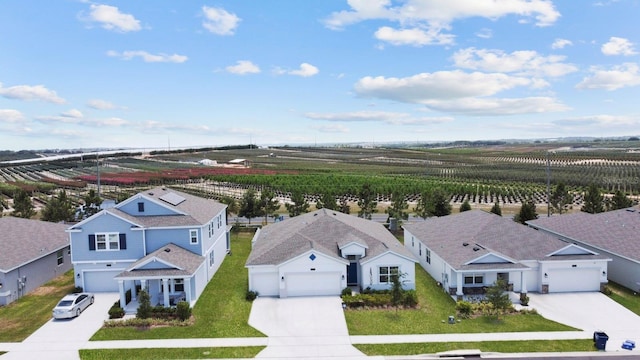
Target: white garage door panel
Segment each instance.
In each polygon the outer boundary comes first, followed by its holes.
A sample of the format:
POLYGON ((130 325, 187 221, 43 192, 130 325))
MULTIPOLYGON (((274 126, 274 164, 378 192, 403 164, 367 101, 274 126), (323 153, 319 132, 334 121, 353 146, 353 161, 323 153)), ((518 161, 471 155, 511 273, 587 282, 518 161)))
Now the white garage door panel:
POLYGON ((293 297, 296 296, 316 296, 339 295, 341 292, 341 282, 340 277, 342 275, 338 272, 320 272, 316 273, 299 273, 287 274, 285 275, 287 296, 293 297))
POLYGON ((113 278, 122 272, 122 270, 118 270, 116 271, 88 271, 84 272, 84 291, 91 292, 119 292, 118 282, 113 278))
POLYGON ((252 274, 252 290, 257 292, 261 296, 278 296, 279 292, 278 273, 269 274, 261 273, 257 274, 252 274))
POLYGON ((599 291, 600 286, 599 277, 599 269, 572 268, 570 269, 558 269, 549 271, 549 292, 567 292, 590 291, 599 291))

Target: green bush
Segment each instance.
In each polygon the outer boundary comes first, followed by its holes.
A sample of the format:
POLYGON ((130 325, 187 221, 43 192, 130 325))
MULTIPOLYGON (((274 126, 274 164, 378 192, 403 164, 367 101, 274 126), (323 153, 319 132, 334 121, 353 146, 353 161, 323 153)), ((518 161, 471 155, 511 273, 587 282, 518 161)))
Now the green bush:
POLYGON ((249 290, 246 293, 245 298, 246 300, 251 302, 255 300, 259 295, 259 293, 255 291, 249 290))
POLYGON ((470 318, 473 313, 473 306, 470 302, 459 300, 456 305, 456 310, 458 314, 459 317, 464 318, 470 318))
POLYGON ((180 301, 177 305, 176 310, 177 315, 180 320, 184 321, 188 320, 191 316, 191 314, 192 310, 188 302, 184 301, 180 301))
POLYGON ((418 302, 418 298, 417 293, 415 290, 408 290, 404 292, 403 299, 403 305, 406 307, 413 307, 417 306, 418 302))
POLYGON ((527 294, 522 293, 520 295, 520 302, 522 306, 528 306, 530 298, 526 295, 527 294))
POLYGON ((116 319, 124 317, 125 313, 124 309, 120 306, 120 302, 118 299, 112 306, 109 310, 108 312, 109 316, 109 319, 116 319))
POLYGON ((610 296, 612 293, 612 289, 611 291, 610 287, 605 285, 602 289, 602 293, 608 296, 610 296))
POLYGON ((352 295, 352 291, 351 288, 347 287, 343 289, 341 293, 341 296, 350 296, 352 295))
POLYGON ((83 292, 83 288, 79 286, 75 287, 74 288, 73 293, 81 293, 83 292))
POLYGON ((139 305, 137 311, 136 317, 140 319, 146 319, 151 317, 152 309, 150 302, 150 297, 146 290, 141 290, 138 297, 139 305))

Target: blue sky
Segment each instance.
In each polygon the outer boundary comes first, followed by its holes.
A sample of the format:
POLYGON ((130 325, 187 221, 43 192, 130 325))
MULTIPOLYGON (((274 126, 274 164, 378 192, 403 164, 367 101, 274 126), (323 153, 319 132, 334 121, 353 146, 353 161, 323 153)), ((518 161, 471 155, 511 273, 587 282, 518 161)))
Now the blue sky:
POLYGON ((547 1, 543 0, 413 0, 141 1, 60 1, 9 0, 0 2, 0 126, 0 149, 10 149, 216 146, 254 143, 259 145, 407 141, 432 141, 583 136, 628 136, 640 134, 640 32, 637 25, 640 4, 638 0, 547 1))

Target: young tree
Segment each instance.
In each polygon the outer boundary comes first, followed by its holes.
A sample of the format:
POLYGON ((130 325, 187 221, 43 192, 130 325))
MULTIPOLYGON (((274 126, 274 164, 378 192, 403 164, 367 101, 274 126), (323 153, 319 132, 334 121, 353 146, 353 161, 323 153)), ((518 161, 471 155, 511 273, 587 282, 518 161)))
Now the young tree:
POLYGON ((14 205, 13 203, 14 210, 11 214, 12 216, 24 218, 30 218, 35 215, 35 211, 29 193, 21 189, 15 192, 14 199, 14 205))
POLYGON ((518 213, 514 217, 514 221, 515 221, 525 225, 526 221, 533 220, 538 218, 538 214, 536 212, 536 206, 532 199, 527 199, 522 205, 518 213))
POLYGON ((573 195, 569 193, 565 186, 564 182, 559 182, 556 186, 554 190, 550 195, 549 202, 551 206, 550 210, 554 213, 562 214, 573 202, 573 195))
POLYGON ((306 200, 302 191, 295 189, 291 194, 291 198, 292 204, 287 203, 285 206, 289 213, 289 216, 292 217, 300 215, 304 213, 308 212, 309 204, 306 200))
POLYGON ((591 184, 585 193, 584 199, 584 203, 581 209, 581 211, 594 214, 597 213, 601 213, 605 211, 604 206, 604 202, 603 197, 598 186, 594 184, 591 184))
POLYGON ((500 315, 504 313, 512 307, 512 304, 509 298, 509 294, 505 291, 506 287, 506 283, 501 278, 487 288, 485 296, 488 302, 492 305, 498 319, 500 315))
MULTIPOLYGON (((142 319, 146 319, 152 316, 151 315, 152 309, 150 301, 150 297, 147 291, 143 289, 139 291, 138 296, 138 301, 139 303, 136 315, 136 318, 142 319)), ((122 308, 126 305, 121 304, 122 308)))
POLYGON ((632 201, 627 197, 625 193, 620 190, 617 190, 609 201, 607 201, 607 206, 608 210, 615 210, 628 208, 632 206, 632 201))
POLYGON ((240 203, 238 215, 247 218, 250 225, 251 221, 251 218, 261 216, 261 208, 256 198, 256 192, 252 189, 248 189, 243 196, 240 203))
POLYGON ((404 296, 403 282, 402 279, 407 275, 404 273, 400 273, 394 274, 390 274, 391 286, 390 292, 391 296, 391 303, 395 308, 397 313, 399 305, 403 304, 404 296))
POLYGON ((264 190, 261 192, 260 203, 261 207, 264 214, 264 220, 266 224, 268 216, 272 216, 280 207, 279 201, 275 197, 275 193, 270 190, 264 190))
POLYGON ((417 203, 413 211, 417 214, 416 215, 424 219, 428 218, 428 217, 432 216, 432 213, 430 205, 430 195, 427 191, 423 191, 425 192, 422 192, 420 198, 417 203))
POLYGON ((57 196, 51 198, 44 208, 42 212, 42 220, 46 221, 55 222, 59 222, 64 221, 68 222, 73 221, 75 217, 75 213, 73 205, 70 199, 66 196, 66 191, 62 190, 57 196))
POLYGON ((339 205, 338 210, 343 213, 346 214, 350 214, 350 207, 348 204, 348 200, 346 196, 342 196, 339 201, 339 205))
POLYGON ((491 209, 490 212, 500 216, 502 216, 502 212, 498 202, 496 202, 491 209))
POLYGON ((463 212, 467 211, 472 210, 471 206, 468 201, 469 200, 465 200, 461 205, 459 209, 459 212, 463 212))
POLYGON ((391 203, 389 207, 385 211, 389 214, 389 218, 395 218, 398 220, 398 224, 401 224, 402 220, 408 220, 408 210, 407 212, 409 206, 406 200, 405 193, 401 189, 396 189, 391 196, 391 203))
POLYGON ((95 214, 100 211, 100 206, 103 201, 97 194, 96 190, 91 189, 83 198, 84 203, 84 207, 82 213, 82 218, 87 218, 95 214))
POLYGON ((449 199, 449 195, 443 189, 437 188, 431 195, 431 206, 433 206, 433 210, 432 214, 437 217, 446 216, 450 214, 452 208, 449 199))
POLYGON ((226 218, 228 224, 228 220, 229 214, 233 213, 234 214, 238 214, 239 210, 239 205, 238 203, 233 197, 229 196, 225 196, 219 201, 222 203, 227 205, 226 218))
POLYGON ((316 202, 316 208, 318 209, 325 208, 331 210, 338 210, 339 206, 336 200, 335 195, 331 190, 327 189, 322 195, 320 199, 316 202))
POLYGON ((358 217, 364 218, 370 220, 372 213, 376 212, 377 202, 375 201, 376 195, 371 188, 371 186, 369 183, 365 183, 359 193, 359 199, 357 204, 360 208, 358 213, 358 217))

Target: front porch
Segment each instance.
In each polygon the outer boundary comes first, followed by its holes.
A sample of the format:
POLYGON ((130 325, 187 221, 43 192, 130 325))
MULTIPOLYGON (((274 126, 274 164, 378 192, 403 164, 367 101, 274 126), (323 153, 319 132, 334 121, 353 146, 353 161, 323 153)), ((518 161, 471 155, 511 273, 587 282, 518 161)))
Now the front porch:
POLYGON ((187 301, 191 307, 193 304, 191 290, 191 283, 190 278, 163 278, 159 279, 139 278, 129 278, 126 280, 118 279, 120 298, 120 304, 126 304, 123 308, 126 314, 135 314, 139 306, 139 290, 144 289, 149 294, 151 306, 175 307, 181 301, 187 301))

